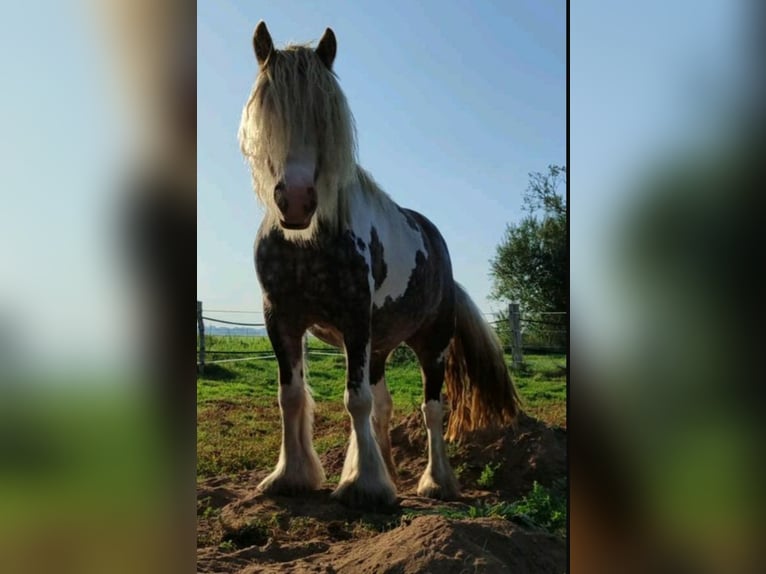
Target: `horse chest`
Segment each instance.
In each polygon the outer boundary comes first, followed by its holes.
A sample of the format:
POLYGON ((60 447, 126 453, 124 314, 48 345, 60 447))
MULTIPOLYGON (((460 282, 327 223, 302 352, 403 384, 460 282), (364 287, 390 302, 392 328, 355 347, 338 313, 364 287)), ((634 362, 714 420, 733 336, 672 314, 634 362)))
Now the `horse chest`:
POLYGON ((311 246, 297 244, 286 240, 275 232, 258 240, 256 247, 256 269, 262 289, 272 303, 323 320, 340 317, 369 308, 372 295, 371 289, 370 266, 366 251, 352 234, 348 233, 332 240, 326 240, 311 246))

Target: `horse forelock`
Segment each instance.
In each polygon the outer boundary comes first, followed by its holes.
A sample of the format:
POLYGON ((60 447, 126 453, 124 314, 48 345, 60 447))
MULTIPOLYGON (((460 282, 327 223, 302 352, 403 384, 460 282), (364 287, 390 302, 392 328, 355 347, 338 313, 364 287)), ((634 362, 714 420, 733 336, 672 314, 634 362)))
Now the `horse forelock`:
POLYGON ((289 153, 299 147, 310 149, 316 153, 318 207, 314 222, 308 231, 316 231, 320 222, 326 226, 337 227, 338 221, 347 217, 345 202, 338 196, 357 176, 355 122, 334 72, 326 67, 314 50, 306 46, 294 45, 274 52, 265 68, 261 69, 243 111, 239 131, 240 147, 250 167, 255 190, 260 200, 267 208, 267 219, 271 216, 276 224, 276 206, 272 190, 284 173, 289 153))

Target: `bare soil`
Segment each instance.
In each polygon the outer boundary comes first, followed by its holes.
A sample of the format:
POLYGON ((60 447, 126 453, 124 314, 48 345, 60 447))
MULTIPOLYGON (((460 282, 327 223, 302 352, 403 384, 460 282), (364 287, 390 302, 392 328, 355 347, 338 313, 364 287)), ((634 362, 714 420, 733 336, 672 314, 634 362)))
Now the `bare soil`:
POLYGON ((444 502, 418 497, 415 491, 426 462, 426 436, 421 417, 416 414, 401 418, 392 430, 393 455, 398 467, 398 507, 384 511, 367 511, 345 507, 329 497, 343 466, 344 447, 331 448, 321 456, 329 481, 322 490, 296 497, 267 497, 254 490, 271 469, 206 479, 198 484, 198 571, 205 573, 419 573, 428 572, 452 574, 481 572, 560 573, 566 572, 566 540, 562 537, 500 518, 449 518, 435 512, 465 509, 479 502, 511 502, 528 494, 534 481, 548 487, 566 475, 566 432, 521 414, 517 428, 475 432, 449 450, 453 468, 458 469, 463 494, 460 501, 444 502), (476 483, 486 465, 501 463, 491 486, 483 488, 476 483))

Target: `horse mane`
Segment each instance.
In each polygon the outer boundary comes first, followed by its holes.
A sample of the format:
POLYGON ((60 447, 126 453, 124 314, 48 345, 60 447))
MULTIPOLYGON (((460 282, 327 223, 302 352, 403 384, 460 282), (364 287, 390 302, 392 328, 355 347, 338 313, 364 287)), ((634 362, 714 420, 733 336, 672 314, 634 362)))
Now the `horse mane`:
MULTIPOLYGON (((290 45, 283 49, 274 51, 266 64, 260 71, 242 113, 238 136, 241 150, 250 166, 254 188, 259 199, 267 208, 266 218, 272 218, 275 226, 277 210, 272 191, 284 172, 286 160, 293 141, 315 147, 318 151, 318 178, 316 184, 319 205, 314 219, 333 230, 348 222, 348 194, 357 182, 364 193, 384 206, 392 202, 365 170, 358 166, 355 121, 334 72, 326 66, 312 48, 306 45, 290 45)), ((312 222, 311 236, 319 223, 312 222)))

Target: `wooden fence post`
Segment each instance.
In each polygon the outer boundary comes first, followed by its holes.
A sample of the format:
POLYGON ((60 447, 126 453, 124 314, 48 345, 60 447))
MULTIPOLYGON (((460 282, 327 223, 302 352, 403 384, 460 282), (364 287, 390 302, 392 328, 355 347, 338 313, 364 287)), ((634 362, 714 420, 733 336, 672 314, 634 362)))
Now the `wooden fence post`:
POLYGON ((200 347, 199 354, 199 365, 198 365, 200 374, 204 374, 205 358, 205 336, 202 307, 202 301, 197 301, 197 321, 199 336, 199 343, 200 347))
POLYGON ((513 367, 516 369, 520 369, 523 363, 522 344, 522 335, 520 321, 520 311, 518 303, 511 303, 509 306, 509 314, 508 312, 512 341, 512 347, 513 367))

